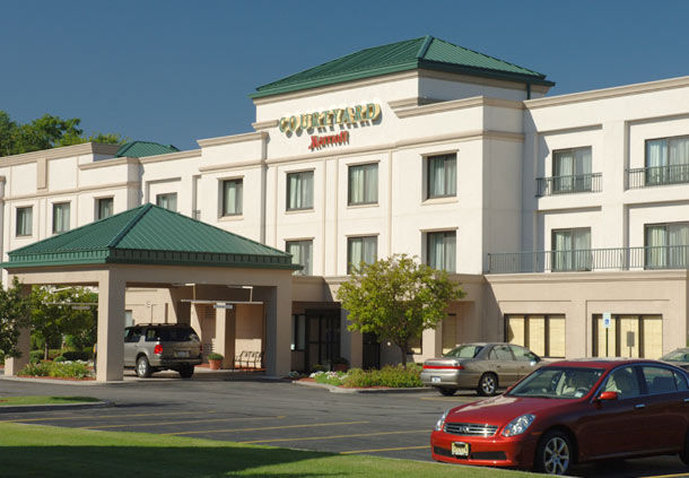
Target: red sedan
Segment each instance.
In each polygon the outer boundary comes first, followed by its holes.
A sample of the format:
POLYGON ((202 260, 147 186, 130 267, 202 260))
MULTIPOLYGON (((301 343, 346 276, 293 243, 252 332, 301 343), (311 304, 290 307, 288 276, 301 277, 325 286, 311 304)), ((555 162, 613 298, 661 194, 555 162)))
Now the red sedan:
POLYGON ((533 469, 550 474, 566 474, 572 464, 603 459, 670 454, 678 454, 684 463, 689 465, 689 377, 685 370, 657 361, 626 359, 589 359, 553 363, 537 369, 501 396, 452 408, 439 419, 431 436, 431 449, 434 460, 452 463, 533 469))

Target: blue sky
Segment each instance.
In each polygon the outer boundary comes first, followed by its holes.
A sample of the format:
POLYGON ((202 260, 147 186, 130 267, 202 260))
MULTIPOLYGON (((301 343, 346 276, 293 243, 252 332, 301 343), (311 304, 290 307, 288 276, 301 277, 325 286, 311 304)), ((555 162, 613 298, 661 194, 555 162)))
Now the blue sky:
POLYGON ((146 0, 86 1, 23 0, 3 2, 0 19, 0 108, 22 123, 47 113, 68 117, 80 117, 86 131, 117 132, 129 138, 173 144, 182 149, 197 148, 195 140, 250 131, 256 114, 248 95, 258 86, 361 49, 430 34, 447 41, 547 74, 557 84, 551 95, 689 75, 689 2, 682 0, 647 2, 636 0, 521 1, 507 0, 460 1, 357 0, 334 2, 211 0, 146 0))

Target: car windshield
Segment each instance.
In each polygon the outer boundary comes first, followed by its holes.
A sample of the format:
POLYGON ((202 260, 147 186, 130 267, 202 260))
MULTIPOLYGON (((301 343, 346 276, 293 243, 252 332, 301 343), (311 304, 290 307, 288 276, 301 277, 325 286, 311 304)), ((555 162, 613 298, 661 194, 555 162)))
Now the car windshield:
POLYGON ((668 361, 683 362, 689 362, 689 351, 685 350, 676 350, 667 354, 660 359, 663 360, 668 361))
POLYGON ((483 346, 477 345, 462 345, 455 348, 443 355, 444 357, 465 358, 472 358, 476 357, 483 348, 483 346))
POLYGON ((587 395, 603 373, 603 369, 578 367, 543 367, 535 371, 512 389, 507 395, 518 397, 535 397, 565 399, 577 399, 587 395))

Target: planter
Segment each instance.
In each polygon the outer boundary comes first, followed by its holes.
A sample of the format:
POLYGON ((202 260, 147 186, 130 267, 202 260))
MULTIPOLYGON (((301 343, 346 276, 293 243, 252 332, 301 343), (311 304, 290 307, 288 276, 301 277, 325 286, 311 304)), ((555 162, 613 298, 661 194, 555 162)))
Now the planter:
POLYGON ((219 370, 221 369, 222 361, 221 359, 209 359, 209 363, 211 371, 212 370, 219 370))

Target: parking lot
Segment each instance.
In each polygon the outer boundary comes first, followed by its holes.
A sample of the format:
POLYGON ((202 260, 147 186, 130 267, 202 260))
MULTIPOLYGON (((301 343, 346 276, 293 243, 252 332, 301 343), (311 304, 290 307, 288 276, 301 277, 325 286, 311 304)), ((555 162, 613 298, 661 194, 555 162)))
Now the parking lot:
MULTIPOLYGON (((78 386, 0 380, 0 393, 10 395, 88 395, 115 402, 113 407, 98 409, 58 410, 0 414, 0 420, 98 430, 139 432, 220 440, 349 454, 368 454, 396 458, 430 461, 428 440, 431 428, 444 410, 460 403, 478 399, 473 393, 463 393, 453 397, 444 397, 432 392, 410 393, 340 394, 317 388, 304 387, 287 382, 264 382, 249 378, 235 377, 231 380, 196 377, 191 380, 167 379, 161 377, 144 380, 131 379, 119 384, 78 386)), ((685 476, 685 469, 677 457, 657 457, 598 465, 579 466, 573 470, 578 476, 685 476)))

